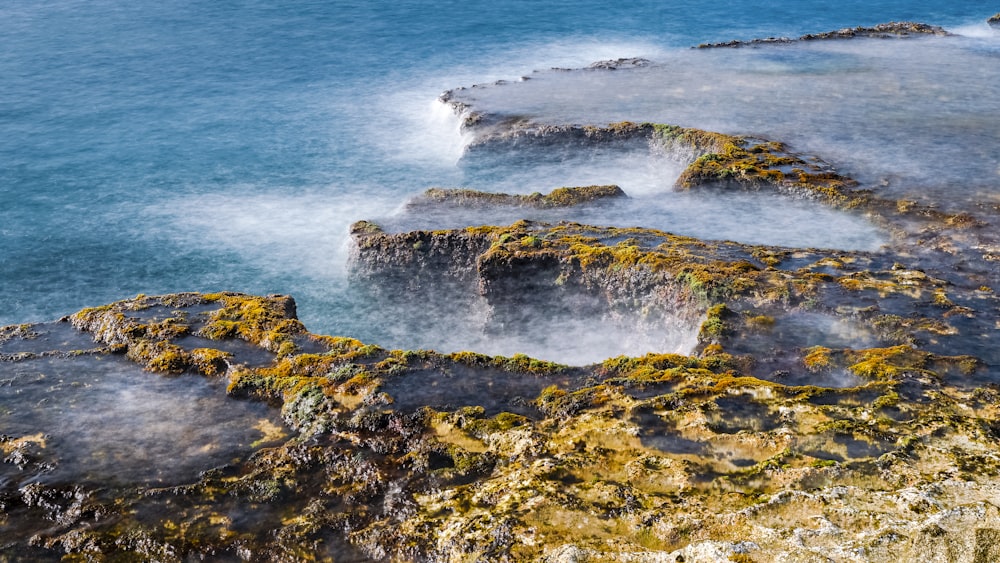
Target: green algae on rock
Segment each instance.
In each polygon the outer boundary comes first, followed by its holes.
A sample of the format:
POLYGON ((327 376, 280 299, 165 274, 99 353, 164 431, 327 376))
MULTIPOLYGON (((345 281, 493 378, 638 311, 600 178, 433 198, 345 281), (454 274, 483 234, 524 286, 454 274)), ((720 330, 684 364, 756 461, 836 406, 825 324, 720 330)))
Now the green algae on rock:
MULTIPOLYGON (((1000 459, 994 447, 1000 416, 997 388, 962 386, 962 380, 990 368, 975 358, 939 355, 908 346, 868 349, 808 348, 790 369, 822 374, 845 370, 859 375, 854 387, 793 386, 752 376, 753 359, 715 351, 702 357, 668 354, 614 358, 593 366, 573 367, 477 354, 391 351, 347 338, 317 336, 300 329, 293 338, 298 348, 264 363, 241 362, 239 352, 230 355, 229 393, 276 402, 296 434, 246 460, 201 473, 184 486, 100 492, 72 484, 5 489, 0 528, 5 530, 4 556, 90 558, 129 557, 179 561, 195 557, 318 560, 617 560, 625 556, 652 560, 702 556, 759 561, 862 550, 868 560, 886 560, 967 545, 972 552, 991 553, 993 536, 983 531, 1000 529, 1000 515, 992 502, 1000 488, 1000 459)), ((180 298, 143 297, 79 313, 75 322, 116 343, 119 354, 138 348, 150 335, 191 355, 206 354, 188 346, 206 341, 175 330, 153 330, 157 317, 184 318, 195 333, 223 317, 236 324, 216 341, 221 348, 242 337, 243 346, 274 347, 266 335, 296 323, 287 297, 185 294, 180 298)), ((737 312, 712 311, 729 328, 709 331, 724 343, 763 320, 740 324, 737 312)), ((29 451, 40 442, 30 435, 0 441, 6 456, 29 451)))
POLYGON ((500 206, 546 208, 570 207, 603 200, 628 197, 618 186, 609 185, 581 187, 566 187, 558 188, 547 194, 535 193, 524 195, 516 195, 484 192, 470 189, 455 189, 431 188, 406 204, 409 209, 416 209, 424 207, 495 207, 500 206))
POLYGON ((523 221, 512 225, 435 232, 421 231, 398 234, 355 231, 356 250, 352 270, 357 281, 374 287, 386 299, 442 300, 453 303, 479 302, 490 324, 510 330, 534 321, 524 311, 534 309, 547 316, 640 321, 651 331, 671 323, 701 324, 701 345, 717 344, 755 356, 778 342, 787 349, 814 345, 813 334, 797 334, 784 326, 807 314, 858 321, 858 330, 875 340, 888 344, 935 342, 935 349, 961 348, 957 342, 978 338, 973 327, 961 332, 955 325, 979 325, 983 331, 993 322, 958 303, 980 303, 990 295, 971 288, 965 289, 877 254, 786 250, 724 242, 703 241, 647 229, 598 228, 571 223, 551 224, 523 221), (710 313, 722 306, 728 311, 725 320, 710 313), (417 249, 411 241, 424 240, 425 246, 417 249), (762 342, 753 335, 769 332, 762 342), (881 302, 883 306, 854 304, 881 302))
POLYGON ((752 190, 768 189, 779 193, 816 199, 837 208, 865 212, 873 219, 882 221, 883 216, 895 222, 904 219, 958 229, 965 229, 982 224, 969 213, 945 213, 931 207, 911 201, 880 199, 869 189, 861 189, 855 180, 837 173, 832 165, 813 155, 797 154, 780 142, 755 137, 732 135, 667 124, 624 122, 611 123, 606 126, 542 125, 521 120, 501 121, 495 124, 477 127, 482 130, 469 146, 469 150, 494 150, 507 145, 563 143, 589 145, 616 142, 641 142, 664 149, 686 161, 688 165, 676 182, 676 187, 682 189, 701 187, 735 187, 752 190))

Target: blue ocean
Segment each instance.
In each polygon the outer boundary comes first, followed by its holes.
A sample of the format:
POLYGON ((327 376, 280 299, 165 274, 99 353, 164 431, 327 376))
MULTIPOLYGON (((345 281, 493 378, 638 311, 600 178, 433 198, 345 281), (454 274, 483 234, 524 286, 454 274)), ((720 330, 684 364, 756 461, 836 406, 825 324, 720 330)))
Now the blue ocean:
MULTIPOLYGON (((711 2, 701 0, 602 2, 591 1, 414 2, 410 1, 152 1, 6 0, 0 12, 0 325, 52 320, 80 309, 142 294, 223 290, 294 295, 303 321, 312 332, 349 335, 379 344, 412 348, 442 346, 432 335, 393 332, 393 319, 351 292, 345 271, 349 253, 348 226, 356 220, 392 216, 407 199, 432 186, 530 192, 609 179, 624 184, 646 164, 597 162, 585 170, 576 164, 532 168, 504 162, 474 166, 463 160, 459 117, 437 99, 447 89, 526 76, 539 69, 583 67, 600 60, 634 57, 662 60, 685 56, 696 43, 803 34, 892 21, 920 21, 986 36, 990 9, 979 1, 711 2)), ((763 218, 722 233, 725 238, 770 244, 799 244, 781 224, 771 232, 744 227, 779 220, 763 218)), ((878 234, 860 227, 844 229, 850 236, 832 241, 806 240, 804 246, 878 247, 878 234)), ((694 204, 683 211, 682 233, 705 237, 700 214, 719 211, 694 204)), ((850 139, 830 149, 834 158, 850 152, 850 139)), ((649 179, 640 172, 631 189, 641 193, 649 179)), ((774 70, 759 65, 749 70, 763 76, 774 70)), ((551 90, 551 103, 559 106, 561 91, 551 90)), ((782 217, 813 211, 789 208, 782 217)), ((697 104, 699 93, 689 92, 686 99, 697 104)), ((715 125, 706 111, 703 126, 715 125)))

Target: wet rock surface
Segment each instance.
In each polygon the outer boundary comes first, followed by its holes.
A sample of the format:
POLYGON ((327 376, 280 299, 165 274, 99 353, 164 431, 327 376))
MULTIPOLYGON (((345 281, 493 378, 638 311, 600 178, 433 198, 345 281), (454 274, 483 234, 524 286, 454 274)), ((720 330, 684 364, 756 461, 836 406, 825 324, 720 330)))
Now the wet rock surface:
POLYGON ((799 41, 850 39, 862 37, 883 39, 890 38, 904 38, 914 36, 928 35, 941 36, 950 35, 947 31, 940 27, 916 22, 891 22, 868 27, 863 26, 813 34, 806 34, 798 38, 774 37, 746 41, 736 40, 726 42, 698 44, 697 48, 731 48, 793 43, 799 41))
POLYGON ((647 66, 651 63, 648 59, 632 57, 630 58, 621 58, 610 60, 598 61, 591 64, 588 68, 600 70, 617 70, 623 68, 637 68, 647 66))
MULTIPOLYGON (((734 287, 690 294, 693 309, 723 299, 703 312, 699 355, 659 354, 613 358, 592 366, 568 367, 529 358, 387 350, 348 338, 311 335, 295 321, 288 297, 231 294, 142 297, 75 314, 68 322, 93 334, 96 353, 143 363, 155 378, 172 371, 211 373, 224 380, 229 397, 274 404, 291 431, 249 457, 214 466, 169 486, 5 480, 2 491, 3 556, 14 559, 135 557, 178 561, 200 556, 219 559, 456 560, 471 556, 493 560, 606 560, 625 556, 653 560, 678 556, 721 560, 741 554, 760 562, 784 555, 810 559, 820 553, 882 561, 904 554, 941 553, 941 561, 973 561, 969 554, 993 552, 1000 521, 995 505, 1000 469, 996 448, 1000 394, 995 384, 969 384, 993 377, 993 368, 975 357, 936 354, 908 344, 868 348, 788 347, 785 382, 753 376, 758 356, 731 352, 745 345, 741 336, 770 323, 737 309, 747 294, 764 294, 773 282, 757 268, 730 268, 743 249, 727 248, 726 259, 701 265, 734 287), (224 364, 198 363, 195 351, 176 344, 184 332, 154 312, 165 308, 196 321, 187 325, 197 334, 232 349, 253 345, 273 356, 266 365, 239 362, 241 354, 222 352, 224 364), (843 378, 840 386, 821 385, 826 376, 843 378), (793 383, 811 373, 814 385, 793 383), (163 353, 192 359, 166 361, 163 353)), ((1 442, 6 462, 30 471, 33 458, 52 446, 36 435, 4 435, 1 442)), ((588 256, 587 268, 611 268, 610 255, 622 251, 648 255, 646 265, 669 255, 662 242, 646 251, 591 242, 574 248, 609 256, 588 256)), ((41 331, 42 327, 6 329, 7 345, 41 331)), ((667 246, 693 254, 703 242, 681 240, 667 246)), ((621 262, 622 269, 643 269, 643 261, 621 262)), ((28 360, 8 357, 4 369, 28 360)), ((790 311, 801 296, 785 297, 790 311)))
POLYGON ((536 193, 521 195, 491 193, 468 189, 454 189, 432 188, 407 203, 408 211, 418 211, 429 208, 468 207, 474 208, 509 207, 553 208, 570 207, 607 200, 627 197, 624 191, 618 186, 608 185, 606 186, 569 187, 558 188, 547 194, 536 193))
MULTIPOLYGON (((878 253, 776 247, 697 239, 641 227, 617 228, 556 221, 519 221, 508 225, 392 232, 369 220, 352 225, 354 284, 400 318, 420 326, 420 310, 476 311, 485 332, 501 336, 545 326, 555 340, 572 321, 584 318, 598 338, 642 333, 672 343, 671 330, 690 335, 686 350, 613 357, 586 366, 568 366, 523 355, 391 350, 349 337, 313 335, 298 320, 291 297, 193 293, 135 298, 79 312, 57 323, 0 328, 0 385, 13 389, 24 367, 47 361, 136 367, 128 377, 209 379, 226 401, 276 409, 282 422, 261 423, 251 452, 202 468, 186 467, 168 482, 97 482, 81 478, 52 479, 61 447, 42 431, 10 426, 0 437, 0 560, 70 560, 593 561, 993 561, 1000 551, 1000 388, 995 216, 985 208, 947 213, 927 204, 882 197, 815 156, 799 154, 780 142, 661 124, 623 122, 602 126, 556 126, 478 113, 473 152, 600 144, 667 147, 686 161, 680 190, 742 190, 808 198, 866 217, 893 235, 878 253)), ((409 208, 414 214, 445 206, 603 205, 621 195, 607 186, 522 196, 462 190, 429 192, 409 208)), ((919 26, 876 33, 924 33, 919 26)))

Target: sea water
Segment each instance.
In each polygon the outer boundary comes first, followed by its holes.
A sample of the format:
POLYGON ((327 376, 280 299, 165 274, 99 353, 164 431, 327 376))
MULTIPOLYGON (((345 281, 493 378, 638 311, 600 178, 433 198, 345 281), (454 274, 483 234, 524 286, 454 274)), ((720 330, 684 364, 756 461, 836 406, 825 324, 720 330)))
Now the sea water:
MULTIPOLYGON (((422 2, 404 1, 157 1, 7 0, 0 8, 0 325, 50 320, 81 308, 144 293, 227 290, 291 294, 298 300, 300 317, 314 332, 349 335, 392 347, 434 347, 440 343, 433 332, 399 335, 386 330, 377 305, 353 298, 345 276, 349 223, 359 219, 394 216, 407 199, 432 186, 539 192, 574 183, 622 183, 629 195, 668 193, 676 165, 647 156, 521 165, 502 162, 483 167, 462 158, 463 139, 456 116, 435 98, 445 89, 525 76, 554 67, 577 68, 598 60, 625 57, 691 61, 689 46, 702 42, 809 33, 894 20, 927 21, 980 38, 985 60, 996 62, 996 50, 982 2, 878 1, 821 2, 593 1, 422 2)), ((788 203, 792 224, 775 226, 764 204, 759 214, 722 223, 718 236, 744 242, 871 249, 882 243, 877 229, 850 219, 842 231, 861 235, 817 240, 782 238, 830 211, 788 203), (770 225, 771 232, 740 227, 755 223, 770 225)), ((650 225, 701 237, 699 214, 719 216, 718 205, 700 199, 667 206, 660 201, 649 215, 667 223, 650 225)), ((744 65, 743 55, 729 50, 710 55, 754 79, 818 61, 789 59, 744 65)), ((713 126, 706 94, 694 90, 681 95, 687 126, 713 126)), ((557 108, 563 91, 540 84, 533 95, 557 108)), ((828 156, 847 159, 853 153, 849 129, 828 156)), ((599 119, 612 116, 616 85, 606 86, 599 119)), ((979 73, 981 68, 953 68, 952 73, 979 73)), ((441 333, 449 331, 448 317, 441 316, 441 333)))

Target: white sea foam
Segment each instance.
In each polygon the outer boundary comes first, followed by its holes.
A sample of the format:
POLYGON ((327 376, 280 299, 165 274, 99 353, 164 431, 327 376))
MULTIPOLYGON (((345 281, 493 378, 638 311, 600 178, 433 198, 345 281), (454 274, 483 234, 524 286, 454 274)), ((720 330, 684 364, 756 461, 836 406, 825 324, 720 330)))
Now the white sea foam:
POLYGON ((656 60, 663 58, 670 51, 663 46, 665 38, 658 38, 657 42, 650 41, 609 37, 579 37, 536 44, 525 44, 514 48, 493 66, 499 70, 503 60, 518 61, 521 68, 528 69, 520 72, 527 74, 537 70, 552 68, 582 68, 599 61, 635 57, 656 60))
POLYGON ((663 122, 730 133, 758 135, 789 142, 794 149, 820 155, 863 182, 888 189, 896 196, 933 197, 943 206, 963 201, 963 193, 955 191, 955 183, 968 185, 969 178, 993 177, 1000 144, 1000 99, 996 95, 1000 72, 992 42, 964 37, 880 41, 868 40, 818 42, 753 49, 721 49, 675 53, 663 65, 617 72, 546 72, 524 83, 462 91, 458 99, 479 110, 505 115, 529 115, 539 122, 604 124, 622 120, 663 122))
POLYGON ((171 225, 171 236, 178 244, 199 247, 210 243, 220 250, 238 253, 242 259, 276 275, 293 273, 315 281, 342 279, 348 251, 349 225, 362 218, 390 213, 396 203, 376 194, 365 194, 359 189, 355 192, 309 190, 300 193, 284 195, 271 191, 254 191, 249 186, 239 198, 218 194, 187 196, 178 200, 158 203, 144 210, 145 215, 165 220, 171 225))
POLYGON ((364 114, 355 116, 366 132, 366 137, 387 157, 398 161, 442 169, 454 166, 473 137, 462 132, 461 119, 450 107, 437 101, 437 97, 445 90, 463 85, 487 84, 499 81, 517 82, 531 77, 535 71, 554 67, 573 68, 585 67, 594 62, 628 57, 661 58, 666 51, 652 41, 620 40, 592 37, 578 37, 556 41, 522 43, 502 52, 493 52, 482 58, 469 53, 457 54, 455 65, 416 75, 403 82, 393 83, 393 76, 374 90, 379 94, 371 94, 370 104, 359 104, 364 114))
POLYGON ((440 350, 450 352, 472 349, 486 354, 510 356, 517 354, 525 354, 535 358, 576 366, 593 364, 618 355, 640 356, 650 352, 691 354, 697 345, 698 324, 677 319, 654 326, 642 326, 631 318, 631 323, 611 321, 599 318, 549 319, 538 317, 528 331, 506 334, 447 335, 434 347, 440 350))
POLYGON ((438 91, 428 88, 395 92, 374 97, 377 115, 371 116, 367 126, 369 137, 379 150, 388 157, 401 163, 421 165, 433 169, 453 168, 461 157, 471 137, 462 133, 462 119, 450 106, 436 99, 438 91))
POLYGON ((953 28, 948 31, 967 37, 983 39, 991 39, 1000 40, 1000 29, 992 26, 983 21, 971 23, 953 28))

